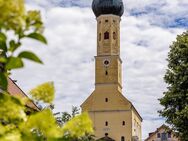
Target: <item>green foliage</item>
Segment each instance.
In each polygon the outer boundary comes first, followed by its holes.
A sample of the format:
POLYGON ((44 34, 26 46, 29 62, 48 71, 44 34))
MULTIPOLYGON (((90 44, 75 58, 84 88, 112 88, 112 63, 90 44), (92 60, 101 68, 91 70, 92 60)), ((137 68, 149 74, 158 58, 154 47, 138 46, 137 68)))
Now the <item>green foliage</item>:
POLYGON ((17 55, 15 53, 22 45, 22 40, 26 38, 31 38, 43 43, 47 44, 45 37, 41 34, 44 28, 43 27, 43 23, 41 19, 40 12, 38 11, 25 11, 24 0, 0 0, 0 10, 1 8, 0 17, 0 68, 1 74, 0 79, 1 89, 6 90, 7 88, 7 80, 3 78, 5 77, 3 76, 7 76, 9 70, 21 68, 25 65, 24 64, 23 59, 28 59, 32 61, 34 61, 38 63, 42 63, 42 61, 32 52, 28 51, 24 51, 20 53, 17 55), (13 32, 14 36, 12 39, 6 35, 8 35, 7 32, 13 32))
POLYGON ((41 100, 42 101, 46 103, 51 103, 54 99, 55 88, 54 87, 53 82, 48 82, 43 84, 42 84, 31 90, 30 93, 33 97, 35 99, 39 101, 41 100))
POLYGON ((71 120, 72 117, 71 116, 68 112, 63 112, 61 117, 60 117, 58 121, 59 121, 60 125, 64 125, 66 123, 71 120))
POLYGON ((29 51, 25 51, 21 52, 18 56, 19 58, 23 58, 28 59, 35 62, 43 64, 42 63, 42 61, 38 58, 40 57, 38 57, 33 53, 29 51))
MULTIPOLYGON (((19 98, 14 97, 8 94, 0 94, 0 105, 1 103, 0 112, 0 141, 27 141, 25 140, 34 141, 65 141, 65 140, 69 141, 73 141, 73 139, 77 139, 86 138, 85 136, 93 133, 92 124, 92 123, 87 114, 85 113, 78 116, 75 116, 63 126, 59 126, 56 121, 56 119, 50 109, 45 109, 39 112, 35 112, 28 115, 25 113, 25 109, 26 109, 25 105, 27 101, 19 98)), ((45 97, 51 97, 51 93, 46 93, 45 97)), ((41 100, 46 101, 43 99, 47 99, 41 97, 41 100)), ((44 84, 43 87, 44 89, 44 84)))
POLYGON ((169 123, 173 128, 173 129, 181 139, 182 140, 188 140, 188 89, 188 31, 181 34, 183 35, 178 35, 176 40, 170 47, 170 51, 168 55, 168 68, 164 78, 166 83, 168 84, 167 90, 168 91, 164 92, 164 97, 160 99, 160 104, 165 107, 164 108, 160 113, 163 117, 165 117, 167 123, 169 123))
MULTIPOLYGON (((8 83, 7 78, 7 77, 4 73, 0 72, 0 90, 3 89, 1 90, 6 90, 7 88, 8 83)), ((0 91, 0 93, 1 93, 1 92, 0 91)))
POLYGON ((69 135, 72 137, 76 137, 78 138, 83 137, 88 133, 93 133, 92 123, 87 113, 83 113, 83 114, 76 116, 71 120, 66 123, 63 127, 63 130, 64 134, 69 135))
POLYGON ((71 116, 74 117, 79 114, 80 109, 78 107, 72 106, 72 112, 71 116))
MULTIPOLYGON (((84 141, 85 136, 92 133, 92 125, 91 121, 86 113, 76 116, 78 112, 76 108, 73 109, 72 118, 65 126, 59 126, 56 122, 56 120, 51 110, 49 109, 44 109, 41 111, 36 111, 28 113, 27 111, 33 111, 26 106, 26 105, 31 102, 28 98, 21 98, 12 96, 9 94, 7 89, 9 72, 14 69, 23 68, 24 64, 23 59, 27 59, 33 61, 37 63, 42 63, 39 57, 32 52, 26 51, 19 52, 18 49, 22 47, 22 40, 26 38, 34 39, 42 43, 47 44, 47 40, 45 38, 42 34, 43 29, 43 23, 39 11, 25 11, 24 0, 0 0, 0 10, 1 8, 0 17, 0 106, 0 141, 73 141, 73 138, 79 139, 84 141), (8 37, 8 32, 13 32, 14 36, 13 38, 8 37)), ((30 93, 35 100, 42 101, 47 104, 52 104, 54 99, 55 91, 54 86, 52 82, 47 82, 31 90, 30 93)))
POLYGON ((5 34, 0 32, 0 49, 6 51, 7 51, 7 49, 6 42, 7 38, 5 34))
POLYGON ((21 29, 24 25, 25 9, 24 4, 24 0, 0 0, 0 10, 1 8, 0 17, 0 29, 4 29, 9 30, 11 29, 15 31, 19 30, 20 27, 21 29))
POLYGON ((47 44, 47 42, 45 38, 42 34, 36 33, 32 33, 28 35, 27 36, 27 37, 40 41, 46 44, 47 44))
POLYGON ((80 110, 78 107, 72 106, 72 113, 71 114, 67 112, 63 112, 58 114, 62 114, 56 118, 59 125, 61 126, 68 122, 69 121, 77 115, 81 113, 79 112, 80 110))
POLYGON ((17 141, 21 141, 21 135, 19 131, 19 125, 21 122, 25 122, 27 119, 26 113, 23 111, 25 110, 24 101, 20 99, 9 95, 10 94, 1 93, 0 96, 0 106, 1 104, 0 111, 0 141, 11 141, 15 140, 17 141))
POLYGON ((22 68, 24 65, 22 59, 18 57, 9 57, 7 60, 6 69, 9 70, 13 69, 22 68))
POLYGON ((21 128, 24 133, 25 137, 24 136, 25 141, 26 139, 30 140, 33 137, 37 137, 41 139, 39 140, 44 140, 44 138, 53 139, 59 138, 63 136, 63 134, 62 129, 57 126, 56 121, 54 117, 52 112, 48 109, 46 109, 42 111, 34 114, 27 118, 29 119, 24 123, 22 123, 21 128), (31 132, 32 131, 34 132, 31 132))
POLYGON ((0 103, 1 107, 2 107, 4 108, 0 108, 0 119, 4 124, 12 122, 16 123, 20 121, 24 121, 26 119, 26 115, 23 111, 24 109, 24 105, 23 101, 22 101, 19 99, 11 96, 7 94, 0 94, 0 103))
POLYGON ((57 121, 60 126, 63 127, 64 134, 67 136, 64 136, 63 140, 78 141, 94 141, 94 138, 92 124, 91 120, 89 118, 88 114, 86 113, 80 115, 80 109, 78 107, 72 106, 72 111, 71 113, 65 112, 60 113, 62 114, 61 116, 56 118, 57 121))

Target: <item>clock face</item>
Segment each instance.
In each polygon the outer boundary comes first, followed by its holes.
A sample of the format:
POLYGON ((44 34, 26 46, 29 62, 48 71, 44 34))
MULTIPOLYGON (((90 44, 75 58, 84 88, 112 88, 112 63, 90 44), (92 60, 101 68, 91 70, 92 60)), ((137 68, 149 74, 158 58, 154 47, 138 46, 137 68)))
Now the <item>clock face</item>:
POLYGON ((110 62, 109 60, 105 59, 103 63, 105 67, 109 66, 110 62))

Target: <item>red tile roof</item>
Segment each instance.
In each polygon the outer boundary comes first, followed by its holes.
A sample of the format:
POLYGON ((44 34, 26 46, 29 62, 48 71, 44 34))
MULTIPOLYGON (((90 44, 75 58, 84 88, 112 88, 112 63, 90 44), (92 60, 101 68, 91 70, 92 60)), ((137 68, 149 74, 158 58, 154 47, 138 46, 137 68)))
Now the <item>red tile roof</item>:
MULTIPOLYGON (((15 81, 10 78, 8 80, 8 92, 11 94, 9 95, 18 96, 22 98, 26 98, 25 97, 29 99, 29 98, 21 89, 15 82, 15 81)), ((29 100, 26 104, 26 106, 34 110, 39 111, 40 110, 32 100, 29 100)))

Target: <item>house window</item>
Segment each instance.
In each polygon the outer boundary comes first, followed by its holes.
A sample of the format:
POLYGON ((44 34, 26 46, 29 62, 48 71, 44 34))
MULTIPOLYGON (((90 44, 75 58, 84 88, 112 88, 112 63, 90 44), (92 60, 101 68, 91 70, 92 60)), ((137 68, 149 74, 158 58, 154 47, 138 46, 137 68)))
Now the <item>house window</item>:
POLYGON ((168 133, 168 138, 171 138, 171 133, 168 133))
POLYGON ((109 32, 105 32, 104 34, 104 38, 105 40, 109 39, 109 32))
POLYGON ((122 125, 125 126, 125 121, 124 122, 123 120, 122 125))
POLYGON ((105 98, 105 102, 108 102, 108 98, 105 98))
POLYGON ((105 125, 106 126, 108 126, 108 122, 106 120, 105 125))
POLYGON ((108 20, 105 20, 105 22, 108 22, 108 20))
POLYGON ((162 141, 166 141, 167 139, 167 134, 166 133, 162 133, 161 135, 161 139, 162 141))
POLYGON ((160 138, 161 137, 160 133, 157 133, 157 138, 160 138))
POLYGON ((113 32, 113 39, 116 40, 116 32, 113 32))
POLYGON ((121 138, 121 141, 125 141, 125 137, 123 135, 121 138))
POLYGON ((105 133, 105 136, 108 136, 108 133, 105 133))

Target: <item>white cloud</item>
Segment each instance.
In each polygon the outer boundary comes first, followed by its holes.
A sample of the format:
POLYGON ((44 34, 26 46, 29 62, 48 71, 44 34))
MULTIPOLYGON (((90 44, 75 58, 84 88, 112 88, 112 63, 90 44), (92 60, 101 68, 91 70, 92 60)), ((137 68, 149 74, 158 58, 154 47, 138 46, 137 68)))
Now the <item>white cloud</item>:
MULTIPOLYGON (((18 80, 18 83, 26 92, 38 84, 47 81, 54 81, 56 88, 56 98, 55 103, 56 111, 63 111, 70 110, 72 105, 79 106, 91 93, 94 88, 94 57, 96 54, 96 23, 95 18, 90 8, 69 7, 65 8, 59 7, 50 7, 51 2, 41 1, 40 5, 33 5, 33 3, 28 3, 28 8, 31 9, 36 8, 42 10, 42 12, 46 27, 45 34, 49 43, 47 47, 39 43, 28 40, 24 41, 24 48, 29 48, 35 52, 41 57, 45 64, 44 66, 38 65, 31 62, 26 62, 26 67, 22 70, 13 71, 12 77, 18 80), (43 7, 44 5, 48 7, 47 9, 43 7)), ((152 132, 164 122, 160 119, 156 110, 162 109, 157 99, 160 98, 165 90, 165 86, 163 79, 167 63, 165 60, 169 50, 169 46, 175 38, 177 34, 181 33, 185 29, 175 28, 167 28, 158 26, 153 24, 151 15, 147 15, 140 17, 133 16, 129 14, 122 17, 121 28, 121 57, 123 61, 123 94, 132 101, 135 106, 144 118, 143 127, 143 137, 145 138, 148 132, 152 132)), ((134 8, 138 5, 143 8, 156 2, 155 0, 151 1, 131 1, 127 0, 126 2, 127 7, 134 8)), ((171 11, 171 6, 168 7, 171 11)), ((177 3, 171 5, 177 5, 177 3)))
POLYGON ((126 4, 124 5, 128 15, 129 14, 134 15, 141 18, 141 19, 145 19, 149 21, 153 24, 165 27, 174 27, 178 26, 180 27, 184 27, 188 26, 187 21, 188 21, 188 17, 186 13, 188 12, 187 5, 188 5, 188 1, 170 0, 160 0, 162 1, 154 0, 127 0, 123 2, 126 4))

